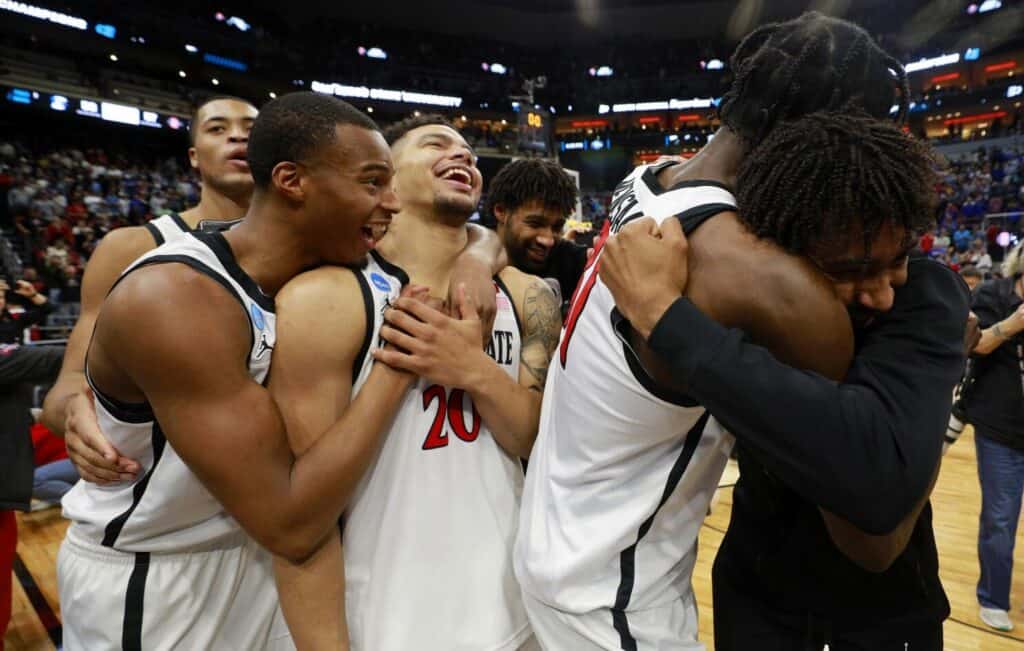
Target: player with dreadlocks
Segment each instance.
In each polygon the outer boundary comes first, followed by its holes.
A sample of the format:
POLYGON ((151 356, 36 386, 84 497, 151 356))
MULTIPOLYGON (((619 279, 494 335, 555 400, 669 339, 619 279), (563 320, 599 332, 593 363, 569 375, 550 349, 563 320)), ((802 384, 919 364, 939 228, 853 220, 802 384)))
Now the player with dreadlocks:
MULTIPOLYGON (((880 121, 895 103, 897 122, 905 115, 905 104, 886 93, 905 86, 900 67, 850 24, 811 15, 760 29, 742 43, 732 61, 737 78, 722 104, 723 130, 677 177, 733 180, 740 209, 735 222, 747 236, 761 239, 731 261, 742 267, 769 241, 809 262, 848 308, 856 340, 855 354, 846 373, 811 374, 759 336, 754 327, 742 326, 758 346, 704 304, 709 242, 734 216, 720 214, 685 241, 668 221, 659 228, 646 219, 612 237, 601 250, 599 275, 656 365, 724 423, 739 443, 741 478, 734 490, 731 521, 713 570, 716 649, 806 649, 939 650, 949 606, 940 583, 928 495, 935 478, 952 391, 962 367, 968 295, 955 273, 927 259, 907 259, 911 238, 929 216, 931 158, 921 144, 880 121), (713 148, 725 134, 744 144, 732 163, 714 166, 713 148), (801 117, 801 106, 826 111, 801 117)), ((772 294, 777 270, 761 265, 722 275, 772 294)), ((777 301, 771 317, 799 325, 813 296, 777 301)), ((818 321, 813 329, 849 327, 818 321)))
POLYGON ((515 561, 531 622, 545 647, 583 649, 699 649, 691 580, 699 528, 732 444, 731 431, 772 477, 766 502, 746 510, 754 523, 777 522, 780 531, 747 529, 738 536, 753 552, 751 585, 761 585, 760 565, 782 549, 809 563, 827 551, 826 563, 792 564, 769 585, 774 602, 755 592, 715 603, 719 649, 820 649, 822 638, 837 641, 832 624, 870 633, 866 649, 933 639, 949 609, 938 581, 930 519, 920 513, 935 473, 948 400, 959 373, 967 301, 954 274, 906 260, 914 232, 928 215, 931 156, 895 125, 882 123, 895 103, 898 120, 905 116, 905 74, 857 25, 815 14, 760 29, 742 42, 731 62, 736 78, 721 107, 724 126, 704 149, 684 165, 669 161, 636 169, 616 190, 611 207, 613 237, 598 250, 574 297, 545 395, 545 407, 526 482, 515 561), (923 613, 918 630, 880 630, 908 612, 923 613), (815 573, 836 576, 835 566, 848 573, 839 585, 813 584, 815 573), (855 624, 836 603, 854 602, 865 617, 855 624), (858 320, 856 360, 850 312, 873 316, 858 320), (777 605, 795 603, 788 619, 774 617, 777 605), (799 137, 808 162, 787 151, 799 137))

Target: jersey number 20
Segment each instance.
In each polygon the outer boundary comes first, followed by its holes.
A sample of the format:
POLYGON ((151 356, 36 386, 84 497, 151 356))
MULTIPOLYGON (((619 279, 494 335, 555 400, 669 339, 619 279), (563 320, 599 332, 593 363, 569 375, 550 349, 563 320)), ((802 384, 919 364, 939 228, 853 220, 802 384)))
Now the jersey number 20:
POLYGON ((468 443, 476 440, 479 434, 482 420, 475 406, 472 405, 472 428, 467 429, 464 416, 464 404, 465 392, 461 389, 452 389, 449 396, 446 392, 445 387, 435 384, 427 388, 423 394, 423 407, 425 412, 436 399, 437 403, 437 411, 427 436, 422 447, 423 451, 448 446, 449 438, 444 426, 446 419, 450 428, 459 439, 468 443))

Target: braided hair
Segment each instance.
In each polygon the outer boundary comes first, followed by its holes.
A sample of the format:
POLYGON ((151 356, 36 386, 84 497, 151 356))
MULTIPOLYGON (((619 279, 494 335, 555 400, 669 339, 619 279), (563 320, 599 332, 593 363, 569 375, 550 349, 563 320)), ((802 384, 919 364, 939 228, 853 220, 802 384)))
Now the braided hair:
POLYGON ((808 12, 793 20, 761 26, 744 38, 731 57, 730 64, 734 76, 730 89, 725 93, 719 106, 719 118, 751 146, 759 142, 780 122, 823 110, 837 111, 858 108, 877 118, 887 117, 894 103, 898 106, 896 122, 902 124, 906 119, 910 94, 906 71, 898 61, 879 47, 865 30, 853 23, 814 12, 808 12))
POLYGON ((876 119, 860 111, 843 113, 818 112, 793 121, 778 124, 742 162, 737 180, 737 198, 740 219, 755 235, 772 240, 794 254, 806 254, 824 244, 849 245, 852 238, 862 234, 867 252, 885 224, 902 229, 908 238, 931 224, 934 214, 936 173, 934 155, 929 146, 890 122, 876 119))

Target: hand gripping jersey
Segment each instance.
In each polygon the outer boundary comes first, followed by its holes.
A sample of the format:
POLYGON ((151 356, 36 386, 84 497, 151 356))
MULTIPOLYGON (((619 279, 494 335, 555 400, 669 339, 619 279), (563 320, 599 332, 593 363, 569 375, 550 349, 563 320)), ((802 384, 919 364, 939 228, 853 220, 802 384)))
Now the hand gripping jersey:
MULTIPOLYGON (((610 293, 595 273, 601 257, 599 249, 576 291, 546 385, 539 432, 529 463, 515 553, 516 573, 525 591, 537 600, 563 612, 580 614, 608 608, 617 614, 615 626, 622 632, 628 612, 657 607, 690 595, 698 531, 727 459, 733 441, 698 403, 686 396, 660 387, 651 380, 617 329, 622 326, 610 293)), ((611 210, 611 229, 614 233, 637 218, 652 217, 659 223, 678 218, 688 234, 713 214, 735 209, 735 199, 725 188, 712 182, 690 180, 665 191, 655 176, 666 165, 637 167, 614 191, 611 210)))
MULTIPOLYGON (((411 387, 383 438, 381 450, 362 481, 345 516, 343 536, 346 578, 346 606, 353 651, 499 651, 518 648, 530 633, 511 562, 523 477, 521 462, 500 448, 464 390, 436 385, 422 379, 411 387)), ((368 323, 365 350, 382 344, 378 337, 383 310, 409 280, 405 273, 373 252, 371 262, 358 273, 364 294, 368 323)), ((521 332, 511 298, 500 282, 496 282, 498 312, 488 353, 514 378, 518 377, 521 332)), ((373 357, 365 353, 355 366, 354 390, 359 391, 372 369, 373 357)))

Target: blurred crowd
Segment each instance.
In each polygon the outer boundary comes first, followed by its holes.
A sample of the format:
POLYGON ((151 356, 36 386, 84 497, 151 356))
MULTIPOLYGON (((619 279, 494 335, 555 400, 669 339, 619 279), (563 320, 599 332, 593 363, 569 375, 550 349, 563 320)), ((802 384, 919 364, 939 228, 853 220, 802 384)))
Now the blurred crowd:
POLYGON ((49 290, 51 298, 62 301, 77 301, 83 268, 104 235, 115 228, 143 223, 168 211, 180 211, 198 201, 199 187, 191 175, 174 159, 144 162, 100 149, 61 149, 45 153, 32 152, 10 143, 1 143, 0 148, 0 193, 6 194, 5 228, 24 265, 26 278, 39 283, 38 287, 49 290))
POLYGON ((971 267, 986 277, 997 272, 1006 250, 1022 239, 1020 213, 1024 200, 1024 153, 1021 149, 983 148, 951 160, 937 188, 939 200, 935 228, 921 236, 920 245, 922 251, 958 271, 971 267))

